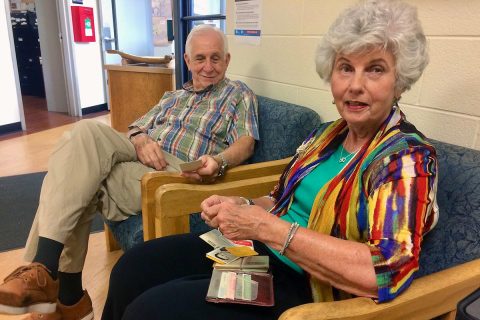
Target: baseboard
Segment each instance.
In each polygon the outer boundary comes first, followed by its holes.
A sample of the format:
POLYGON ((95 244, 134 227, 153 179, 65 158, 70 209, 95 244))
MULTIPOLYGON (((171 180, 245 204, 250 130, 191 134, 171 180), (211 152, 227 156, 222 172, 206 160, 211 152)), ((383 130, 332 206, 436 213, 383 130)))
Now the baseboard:
POLYGON ((106 111, 108 110, 108 106, 107 103, 102 103, 104 104, 101 104, 89 107, 83 108, 82 109, 82 115, 84 115, 98 112, 102 111, 106 111))
POLYGON ((3 125, 0 126, 0 134, 11 133, 11 132, 20 131, 22 130, 21 122, 16 122, 14 123, 3 125))

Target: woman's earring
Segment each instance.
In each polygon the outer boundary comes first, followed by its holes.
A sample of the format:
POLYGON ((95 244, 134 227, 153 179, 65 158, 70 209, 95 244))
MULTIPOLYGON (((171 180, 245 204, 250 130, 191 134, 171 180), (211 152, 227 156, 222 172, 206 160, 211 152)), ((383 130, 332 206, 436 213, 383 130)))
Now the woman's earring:
POLYGON ((394 97, 393 104, 394 106, 399 107, 398 102, 400 99, 400 97, 396 98, 398 97, 394 97))
POLYGON ((332 104, 335 104, 335 102, 336 101, 332 100, 332 104))

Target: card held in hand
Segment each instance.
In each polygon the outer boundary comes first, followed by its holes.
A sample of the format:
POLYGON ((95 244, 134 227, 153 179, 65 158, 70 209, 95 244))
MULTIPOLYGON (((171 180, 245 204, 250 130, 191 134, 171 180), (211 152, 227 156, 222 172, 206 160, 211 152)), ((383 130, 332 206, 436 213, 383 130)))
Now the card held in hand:
POLYGON ((227 303, 248 304, 262 306, 274 306, 273 277, 270 273, 261 273, 221 270, 213 269, 212 276, 206 298, 207 301, 217 303, 227 303))
POLYGON ((166 171, 171 172, 175 172, 194 171, 198 169, 202 166, 202 162, 201 160, 197 160, 189 162, 185 162, 181 160, 173 155, 163 150, 162 151, 165 159, 168 164, 166 171))

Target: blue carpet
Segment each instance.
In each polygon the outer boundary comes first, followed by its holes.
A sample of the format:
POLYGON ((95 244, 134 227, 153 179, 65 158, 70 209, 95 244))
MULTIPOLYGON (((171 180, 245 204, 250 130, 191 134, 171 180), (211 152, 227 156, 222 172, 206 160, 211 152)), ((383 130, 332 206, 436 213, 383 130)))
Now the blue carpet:
MULTIPOLYGON (((41 185, 46 172, 35 173, 5 177, 0 177, 0 252, 24 247, 37 209, 41 185)), ((97 215, 92 225, 92 231, 98 231, 103 230, 103 222, 99 214, 97 215)))

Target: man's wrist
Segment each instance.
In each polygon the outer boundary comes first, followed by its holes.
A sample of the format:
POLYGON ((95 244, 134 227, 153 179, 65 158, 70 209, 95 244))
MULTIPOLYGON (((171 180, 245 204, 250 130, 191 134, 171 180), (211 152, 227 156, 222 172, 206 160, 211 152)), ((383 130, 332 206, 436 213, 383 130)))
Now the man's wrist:
POLYGON ((224 175, 228 166, 228 162, 227 161, 222 153, 220 153, 213 157, 217 163, 218 165, 218 169, 217 176, 220 177, 224 175))
POLYGON ((134 132, 129 134, 128 138, 131 142, 133 138, 143 134, 146 134, 142 131, 136 131, 134 132))

